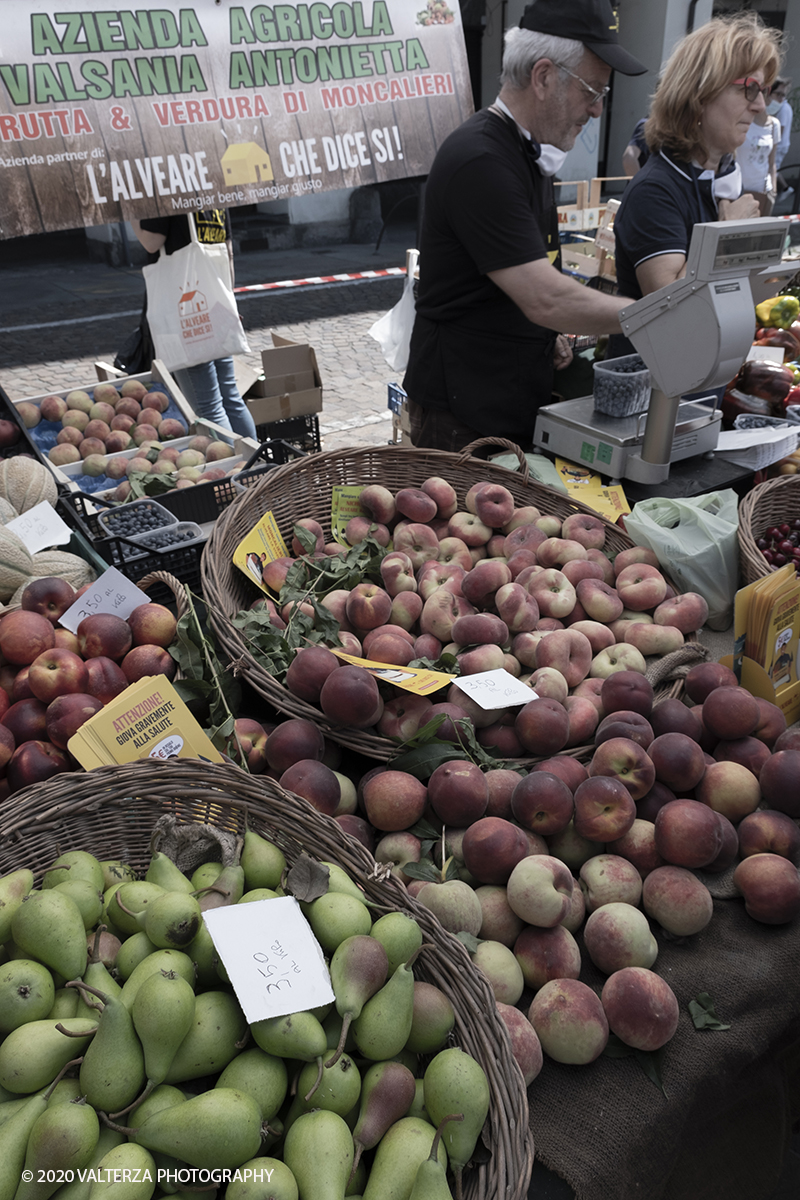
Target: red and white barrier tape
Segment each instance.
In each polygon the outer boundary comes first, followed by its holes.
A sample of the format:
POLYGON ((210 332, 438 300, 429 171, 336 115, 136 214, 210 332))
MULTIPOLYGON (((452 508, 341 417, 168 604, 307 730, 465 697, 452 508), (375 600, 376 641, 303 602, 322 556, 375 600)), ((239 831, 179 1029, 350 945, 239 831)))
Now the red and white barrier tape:
POLYGON ((404 276, 406 272, 405 267, 391 267, 369 271, 344 273, 298 279, 278 281, 262 284, 247 285, 233 288, 236 295, 240 294, 292 288, 313 285, 370 280, 384 277, 397 276, 404 276))

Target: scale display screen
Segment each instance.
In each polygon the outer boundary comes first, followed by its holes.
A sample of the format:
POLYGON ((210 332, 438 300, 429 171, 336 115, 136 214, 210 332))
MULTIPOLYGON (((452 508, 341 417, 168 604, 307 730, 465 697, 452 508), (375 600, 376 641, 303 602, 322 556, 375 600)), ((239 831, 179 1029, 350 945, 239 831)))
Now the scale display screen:
POLYGON ((736 265, 746 265, 752 262, 759 262, 782 250, 784 241, 784 230, 774 231, 721 234, 718 240, 713 269, 722 269, 736 265))

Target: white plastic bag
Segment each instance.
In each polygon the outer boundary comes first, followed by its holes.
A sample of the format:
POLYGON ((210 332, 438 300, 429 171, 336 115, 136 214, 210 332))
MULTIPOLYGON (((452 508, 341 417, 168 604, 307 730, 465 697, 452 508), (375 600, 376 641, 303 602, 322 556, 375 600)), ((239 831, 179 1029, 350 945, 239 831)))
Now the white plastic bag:
POLYGON ((232 287, 228 250, 224 243, 206 246, 198 243, 193 215, 188 215, 192 239, 187 246, 167 256, 162 248, 157 262, 143 268, 147 294, 147 314, 157 358, 163 361, 170 371, 250 351, 238 312, 232 287))
POLYGON ((408 362, 410 338, 415 318, 414 279, 418 255, 418 251, 410 249, 407 253, 407 268, 403 294, 399 302, 370 327, 369 334, 380 343, 384 357, 389 365, 396 371, 404 371, 408 362))
POLYGON ((648 547, 656 554, 663 569, 683 590, 698 592, 709 605, 708 626, 716 630, 726 630, 732 622, 734 596, 738 586, 738 497, 731 488, 693 498, 683 499, 654 498, 637 503, 625 520, 626 531, 636 544, 648 547))

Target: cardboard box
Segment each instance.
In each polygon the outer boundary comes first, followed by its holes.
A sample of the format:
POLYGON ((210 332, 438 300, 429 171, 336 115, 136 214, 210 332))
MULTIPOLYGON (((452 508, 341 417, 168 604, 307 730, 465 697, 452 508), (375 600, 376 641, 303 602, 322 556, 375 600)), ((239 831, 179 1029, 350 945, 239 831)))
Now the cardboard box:
POLYGON ((308 344, 300 344, 272 332, 273 348, 262 352, 264 378, 257 381, 246 396, 248 407, 256 425, 297 416, 316 413, 322 410, 322 385, 314 349, 308 344))

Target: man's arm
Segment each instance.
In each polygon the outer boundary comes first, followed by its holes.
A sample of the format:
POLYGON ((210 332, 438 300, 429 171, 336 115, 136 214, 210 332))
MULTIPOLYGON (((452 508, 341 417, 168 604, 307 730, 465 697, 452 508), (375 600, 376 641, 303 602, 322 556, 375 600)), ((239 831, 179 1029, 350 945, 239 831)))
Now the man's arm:
POLYGON ((630 298, 609 295, 586 287, 559 272, 545 257, 512 267, 488 272, 488 277, 509 296, 531 322, 559 332, 594 334, 621 332, 618 312, 633 302, 630 298))
POLYGON ((145 249, 150 253, 158 253, 165 243, 166 239, 165 235, 142 229, 140 220, 136 219, 132 219, 130 223, 135 235, 145 249))

